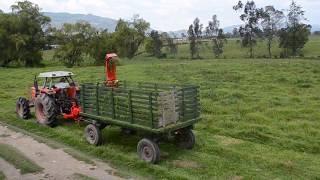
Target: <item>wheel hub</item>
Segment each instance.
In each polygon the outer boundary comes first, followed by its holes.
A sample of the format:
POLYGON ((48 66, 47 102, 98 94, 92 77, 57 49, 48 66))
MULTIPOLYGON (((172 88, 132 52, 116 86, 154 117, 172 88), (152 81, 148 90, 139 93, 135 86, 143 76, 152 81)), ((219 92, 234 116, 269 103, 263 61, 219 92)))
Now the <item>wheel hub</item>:
POLYGON ((22 118, 23 114, 23 108, 21 104, 20 104, 18 108, 19 108, 18 111, 19 116, 21 116, 22 118))
POLYGON ((93 140, 95 139, 95 136, 93 130, 90 129, 88 132, 90 139, 93 140))
POLYGON ((149 159, 152 158, 152 149, 151 151, 150 147, 147 146, 143 148, 143 153, 145 157, 145 158, 149 159))

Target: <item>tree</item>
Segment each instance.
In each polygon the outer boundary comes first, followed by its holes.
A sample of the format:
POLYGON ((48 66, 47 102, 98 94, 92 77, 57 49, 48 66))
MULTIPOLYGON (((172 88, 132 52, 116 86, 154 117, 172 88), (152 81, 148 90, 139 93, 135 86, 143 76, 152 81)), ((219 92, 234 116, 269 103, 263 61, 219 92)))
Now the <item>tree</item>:
POLYGON ((190 43, 190 48, 191 58, 194 59, 196 55, 196 58, 200 58, 200 54, 199 53, 201 41, 202 31, 203 26, 204 25, 200 24, 200 21, 197 17, 191 25, 190 24, 188 31, 188 36, 190 43))
POLYGON ((163 44, 160 38, 160 33, 159 35, 158 31, 152 30, 150 34, 150 36, 147 41, 145 48, 147 53, 151 54, 151 55, 156 57, 158 58, 162 58, 163 56, 162 51, 161 53, 161 49, 163 45, 163 44))
POLYGON ((191 58, 194 59, 196 52, 197 54, 196 41, 196 37, 193 29, 194 29, 193 25, 192 23, 189 27, 188 32, 188 38, 190 42, 190 48, 191 58))
POLYGON ((223 31, 223 29, 219 29, 218 32, 217 36, 213 38, 213 53, 214 53, 216 57, 218 57, 222 54, 223 54, 224 43, 228 42, 227 41, 226 37, 223 31))
POLYGON ((237 27, 235 27, 234 29, 233 27, 232 35, 235 39, 236 38, 240 36, 239 31, 237 27))
POLYGON ((236 11, 240 10, 244 10, 242 15, 240 15, 240 19, 244 22, 244 26, 240 27, 239 31, 241 38, 243 47, 249 47, 250 58, 254 58, 254 46, 256 45, 257 41, 258 38, 261 37, 262 31, 260 28, 259 21, 262 19, 263 15, 263 9, 261 8, 257 8, 254 2, 255 1, 248 1, 245 5, 240 1, 239 0, 238 4, 233 7, 236 11))
POLYGON ((213 52, 217 58, 218 57, 223 53, 224 42, 225 43, 226 41, 226 37, 223 32, 223 29, 219 29, 220 25, 220 21, 218 20, 216 15, 213 15, 212 20, 213 21, 209 21, 208 25, 206 28, 206 33, 207 37, 211 39, 213 43, 213 52))
POLYGON ((24 46, 26 40, 22 38, 23 37, 19 35, 18 30, 17 24, 18 18, 16 15, 8 14, 2 13, 4 14, 0 14, 0 50, 1 48, 0 55, 0 66, 2 67, 6 67, 10 63, 14 61, 19 59, 19 51, 21 46, 24 46))
POLYGON ((89 45, 88 52, 89 53, 91 57, 95 59, 95 64, 97 65, 101 65, 105 63, 105 56, 107 53, 111 53, 116 51, 115 46, 113 34, 108 32, 105 30, 102 31, 97 33, 95 33, 88 44, 89 45))
POLYGON ((0 49, 1 47, 0 56, 1 66, 8 66, 11 62, 15 61, 20 63, 24 63, 25 66, 34 66, 39 65, 42 59, 42 55, 41 51, 45 46, 46 42, 45 35, 44 31, 43 31, 50 22, 50 18, 44 15, 40 12, 40 8, 36 5, 28 1, 22 1, 15 4, 11 6, 12 12, 10 13, 0 13, 0 49))
POLYGON ((284 56, 288 56, 290 52, 293 56, 296 56, 299 51, 304 47, 308 40, 308 38, 311 33, 311 26, 303 23, 301 22, 305 20, 304 13, 301 6, 297 5, 298 4, 294 1, 293 0, 288 11, 289 12, 287 16, 287 27, 281 29, 279 34, 280 38, 280 47, 284 49, 284 56))
POLYGON ((120 56, 125 57, 132 58, 137 55, 137 52, 139 48, 144 41, 146 36, 146 31, 150 28, 150 24, 143 19, 141 17, 140 19, 138 15, 135 15, 132 20, 131 22, 120 19, 117 24, 114 34, 114 41, 117 52, 120 56))
POLYGON ((267 44, 269 56, 270 59, 272 56, 271 47, 272 49, 272 43, 274 39, 278 34, 279 29, 283 26, 284 14, 282 11, 277 10, 272 6, 266 6, 264 12, 264 14, 263 19, 261 24, 262 24, 264 36, 267 40, 267 44))
POLYGON ((82 21, 81 21, 74 24, 65 23, 62 28, 56 32, 56 36, 60 45, 58 49, 55 52, 54 58, 63 61, 66 66, 68 67, 72 67, 76 65, 80 65, 83 61, 83 56, 91 52, 90 51, 89 46, 90 42, 97 33, 97 30, 91 26, 88 22, 82 21))
POLYGON ((166 44, 166 46, 170 54, 172 54, 173 56, 177 56, 176 55, 178 51, 178 47, 176 43, 174 42, 174 38, 170 37, 170 35, 168 33, 164 32, 161 34, 161 38, 163 42, 163 44, 166 44))

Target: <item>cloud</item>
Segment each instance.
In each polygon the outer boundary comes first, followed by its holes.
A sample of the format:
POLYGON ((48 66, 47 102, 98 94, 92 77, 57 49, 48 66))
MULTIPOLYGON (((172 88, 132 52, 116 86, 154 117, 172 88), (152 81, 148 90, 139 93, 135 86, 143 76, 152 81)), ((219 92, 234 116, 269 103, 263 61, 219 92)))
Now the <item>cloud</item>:
MULTIPOLYGON (((228 26, 240 23, 239 14, 233 11, 232 6, 236 4, 237 0, 155 0, 44 0, 30 0, 34 3, 38 4, 44 11, 55 12, 63 12, 91 14, 118 19, 121 17, 127 19, 131 18, 133 14, 138 14, 145 19, 150 22, 152 27, 156 29, 168 31, 169 30, 186 29, 192 22, 194 18, 199 17, 202 23, 207 24, 207 22, 213 14, 217 14, 221 22, 221 26, 228 26)), ((320 7, 320 0, 298 0, 298 4, 302 5, 306 11, 306 16, 310 21, 310 23, 315 23, 320 17, 318 10, 320 7)), ((291 1, 292 0, 255 0, 256 4, 261 7, 272 4, 279 9, 287 9, 291 1)), ((0 0, 0 10, 9 11, 12 4, 16 2, 16 0, 0 0)))

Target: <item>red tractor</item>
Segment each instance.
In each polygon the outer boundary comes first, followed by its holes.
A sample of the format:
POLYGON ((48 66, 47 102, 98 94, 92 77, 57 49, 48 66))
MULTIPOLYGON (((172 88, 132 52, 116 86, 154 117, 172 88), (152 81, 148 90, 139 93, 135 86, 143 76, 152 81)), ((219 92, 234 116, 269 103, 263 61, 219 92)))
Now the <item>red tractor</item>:
MULTIPOLYGON (((72 77, 74 74, 71 72, 59 71, 54 72, 50 72, 40 73, 38 77, 43 79, 42 86, 39 86, 37 76, 34 80, 34 85, 31 89, 31 96, 29 100, 23 97, 19 97, 16 103, 16 112, 20 118, 27 119, 31 117, 30 111, 30 107, 35 107, 35 115, 38 123, 46 125, 52 127, 56 125, 56 116, 63 114, 64 119, 72 119, 77 121, 80 120, 80 116, 81 108, 78 104, 79 101, 80 91, 79 87, 77 86, 72 77)), ((106 86, 111 87, 117 86, 118 81, 116 78, 116 63, 118 56, 113 53, 106 55, 106 70, 107 81, 105 82, 106 86)))
POLYGON ((64 114, 70 114, 73 106, 76 106, 77 102, 77 97, 79 93, 79 88, 74 81, 72 77, 74 74, 71 72, 59 71, 54 72, 47 72, 39 74, 38 78, 41 78, 42 85, 38 85, 38 80, 36 76, 34 80, 34 85, 31 89, 31 96, 29 100, 23 97, 19 97, 16 103, 16 112, 20 118, 24 119, 28 119, 30 116, 30 107, 35 107, 35 115, 38 123, 50 126, 56 125, 56 119, 57 115, 64 114))

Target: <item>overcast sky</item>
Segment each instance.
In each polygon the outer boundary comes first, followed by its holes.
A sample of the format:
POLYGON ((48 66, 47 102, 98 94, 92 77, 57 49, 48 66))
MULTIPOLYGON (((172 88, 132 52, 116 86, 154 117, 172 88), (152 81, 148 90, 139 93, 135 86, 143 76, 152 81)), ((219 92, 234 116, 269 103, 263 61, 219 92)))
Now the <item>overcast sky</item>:
MULTIPOLYGON (((152 28, 165 31, 187 29, 188 25, 191 24, 195 17, 199 17, 202 23, 206 25, 208 21, 213 14, 217 14, 221 22, 221 27, 240 24, 239 15, 233 11, 232 6, 236 4, 238 0, 31 0, 31 2, 38 4, 42 9, 43 11, 52 12, 62 12, 77 13, 90 14, 117 19, 120 18, 130 19, 133 14, 138 14, 151 23, 152 28)), ((310 24, 320 24, 320 0, 297 0, 298 4, 302 5, 305 11, 310 24)), ((255 0, 256 4, 261 7, 268 5, 273 5, 279 9, 287 9, 291 1, 292 0, 255 0)), ((0 8, 4 11, 10 11, 10 6, 17 1, 15 0, 0 0, 0 8)))

